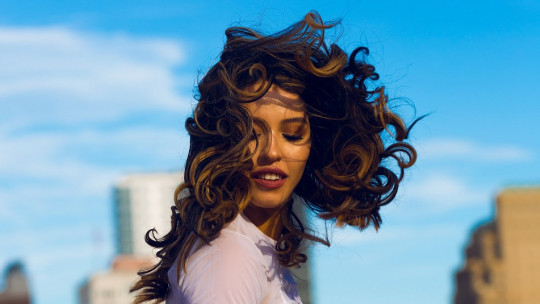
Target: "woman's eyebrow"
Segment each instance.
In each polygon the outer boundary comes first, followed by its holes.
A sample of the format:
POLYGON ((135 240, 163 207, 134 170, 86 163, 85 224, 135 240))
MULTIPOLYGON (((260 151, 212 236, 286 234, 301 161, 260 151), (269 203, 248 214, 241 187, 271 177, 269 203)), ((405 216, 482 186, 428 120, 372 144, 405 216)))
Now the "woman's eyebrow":
POLYGON ((296 117, 284 119, 281 122, 281 124, 291 123, 294 122, 307 123, 307 120, 305 116, 301 116, 303 117, 296 117))

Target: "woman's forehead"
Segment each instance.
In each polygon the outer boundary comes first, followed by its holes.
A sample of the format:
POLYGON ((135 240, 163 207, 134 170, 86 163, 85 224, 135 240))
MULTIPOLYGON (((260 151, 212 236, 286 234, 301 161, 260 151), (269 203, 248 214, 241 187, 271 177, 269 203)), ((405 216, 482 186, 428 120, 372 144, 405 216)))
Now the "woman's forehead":
MULTIPOLYGON (((244 104, 248 108, 253 112, 256 108, 264 107, 273 105, 286 108, 295 112, 305 112, 305 105, 303 99, 297 94, 287 91, 280 87, 274 84, 273 83, 265 94, 255 101, 250 103, 244 104)), ((258 82, 246 88, 247 91, 255 91, 261 86, 261 82, 258 82)))

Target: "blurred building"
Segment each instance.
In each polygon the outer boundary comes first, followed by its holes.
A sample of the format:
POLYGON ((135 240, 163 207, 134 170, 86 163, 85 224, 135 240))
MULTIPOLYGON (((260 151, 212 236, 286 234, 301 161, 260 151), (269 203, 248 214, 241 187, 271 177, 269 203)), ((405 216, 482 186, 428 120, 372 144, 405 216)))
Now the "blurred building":
POLYGON ((116 185, 114 192, 114 212, 115 230, 116 234, 115 238, 117 253, 124 255, 149 256, 153 255, 152 248, 144 242, 144 238, 145 234, 149 229, 156 228, 159 234, 163 235, 170 230, 171 207, 174 203, 174 193, 176 188, 183 180, 183 175, 178 172, 173 173, 139 174, 127 176, 116 185))
POLYGON ((24 272, 22 264, 18 262, 14 262, 8 266, 5 274, 5 283, 4 290, 0 292, 0 304, 29 304, 31 301, 30 293, 28 285, 28 281, 24 272))
POLYGON ((480 226, 473 234, 466 250, 466 258, 464 266, 456 275, 457 285, 454 303, 459 304, 527 304, 540 303, 540 187, 532 188, 515 188, 504 190, 498 195, 496 217, 492 222, 480 226))
POLYGON ((171 207, 174 203, 174 193, 177 186, 183 181, 183 175, 179 172, 173 173, 135 174, 124 177, 114 188, 114 202, 113 200, 116 254, 110 269, 102 272, 93 274, 79 289, 79 304, 128 304, 132 302, 134 296, 128 291, 138 278, 137 272, 152 265, 155 261, 151 260, 154 255, 151 247, 144 241, 145 232, 155 227, 159 234, 163 235, 170 230, 171 207))
POLYGON ((83 284, 79 291, 80 304, 128 304, 132 303, 134 296, 128 292, 138 277, 137 272, 152 265, 152 261, 148 258, 144 258, 131 256, 117 256, 113 262, 110 270, 94 274, 83 284))

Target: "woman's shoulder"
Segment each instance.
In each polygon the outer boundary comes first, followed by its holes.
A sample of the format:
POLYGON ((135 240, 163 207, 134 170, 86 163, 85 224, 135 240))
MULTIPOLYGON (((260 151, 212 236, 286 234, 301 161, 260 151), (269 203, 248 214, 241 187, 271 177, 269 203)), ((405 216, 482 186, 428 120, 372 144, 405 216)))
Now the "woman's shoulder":
POLYGON ((203 245, 188 258, 188 266, 199 263, 210 264, 220 261, 225 261, 229 264, 241 263, 245 265, 247 261, 252 261, 259 265, 266 266, 265 247, 271 247, 272 249, 274 244, 269 244, 269 240, 265 239, 264 236, 257 234, 261 232, 241 214, 239 214, 236 219, 232 222, 220 232, 219 236, 208 244, 203 245))
POLYGON ((268 290, 268 280, 267 276, 268 268, 262 253, 255 243, 248 237, 232 227, 222 230, 217 238, 208 244, 205 244, 196 251, 191 254, 186 263, 185 272, 181 271, 179 281, 179 291, 183 298, 188 299, 188 303, 217 303, 228 298, 227 303, 259 303, 268 290), (213 290, 209 294, 207 290, 213 290), (246 301, 238 301, 242 298, 246 301))
POLYGON ((232 258, 234 259, 238 258, 247 259, 262 260, 262 253, 253 241, 245 235, 237 231, 226 229, 221 231, 219 236, 208 244, 205 244, 190 257, 190 262, 194 262, 191 260, 210 260, 218 257, 220 260, 232 258))

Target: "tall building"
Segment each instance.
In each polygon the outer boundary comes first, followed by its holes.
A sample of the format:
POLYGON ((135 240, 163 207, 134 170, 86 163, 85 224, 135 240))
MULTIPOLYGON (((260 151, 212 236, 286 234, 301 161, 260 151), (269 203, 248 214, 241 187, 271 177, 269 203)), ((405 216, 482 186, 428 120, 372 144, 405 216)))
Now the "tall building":
POLYGON ((170 230, 171 207, 174 203, 174 193, 176 188, 183 180, 183 175, 178 172, 174 173, 138 174, 127 176, 116 185, 114 192, 114 199, 115 237, 117 253, 124 255, 149 256, 153 255, 152 248, 144 242, 144 234, 150 229, 155 228, 161 236, 170 230))
POLYGON ((479 227, 473 234, 466 251, 466 258, 464 266, 456 275, 457 285, 454 303, 459 304, 530 304, 539 303, 540 299, 540 187, 532 187, 530 188, 513 188, 502 191, 497 198, 497 212, 494 220, 479 227))
POLYGON ((4 290, 0 292, 0 304, 30 304, 30 293, 26 276, 23 270, 22 264, 18 262, 10 264, 7 268, 5 276, 5 283, 4 290))
POLYGON ((83 283, 79 290, 79 304, 130 304, 134 295, 129 293, 129 289, 138 278, 137 272, 155 263, 151 258, 155 255, 151 248, 144 240, 145 233, 150 229, 155 228, 161 236, 170 230, 171 207, 174 203, 174 193, 177 186, 183 181, 183 175, 179 172, 173 173, 137 174, 125 176, 114 188, 114 218, 116 251, 117 255, 114 259, 110 269, 102 272, 92 274, 87 281, 83 283))

